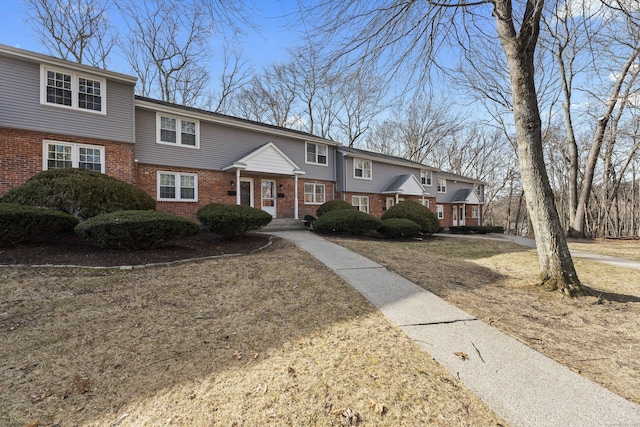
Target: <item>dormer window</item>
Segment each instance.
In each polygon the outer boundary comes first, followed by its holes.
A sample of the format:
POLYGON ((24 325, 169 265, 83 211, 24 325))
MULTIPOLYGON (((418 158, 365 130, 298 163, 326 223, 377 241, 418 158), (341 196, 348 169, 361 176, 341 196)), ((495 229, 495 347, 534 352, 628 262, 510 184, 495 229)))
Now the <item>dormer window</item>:
POLYGON ((42 90, 41 101, 43 104, 52 105, 74 109, 89 111, 106 114, 104 93, 106 85, 105 80, 73 72, 42 67, 42 90))

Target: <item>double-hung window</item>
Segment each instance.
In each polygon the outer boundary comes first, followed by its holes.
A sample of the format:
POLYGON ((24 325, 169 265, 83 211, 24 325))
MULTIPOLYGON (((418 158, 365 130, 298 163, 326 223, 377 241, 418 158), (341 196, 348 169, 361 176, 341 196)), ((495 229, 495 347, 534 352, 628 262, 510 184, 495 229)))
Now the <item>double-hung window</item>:
POLYGON ((328 148, 326 145, 306 142, 306 160, 305 160, 307 164, 314 164, 326 166, 328 165, 328 148))
POLYGON ((422 170, 420 171, 421 183, 423 185, 431 186, 432 184, 432 171, 422 170))
POLYGON ((41 101, 43 104, 60 106, 74 109, 97 112, 97 113, 106 114, 105 97, 106 80, 81 74, 74 72, 48 68, 43 66, 41 71, 42 73, 42 90, 41 101))
POLYGON ((372 179, 372 162, 369 160, 359 159, 355 158, 354 161, 354 178, 359 179, 372 179))
POLYGON ((437 186, 437 192, 440 193, 446 193, 446 179, 438 179, 437 186))
POLYGON ((69 168, 76 168, 92 170, 103 173, 105 172, 104 151, 105 147, 54 141, 44 141, 43 146, 43 170, 69 168))
POLYGON ((304 204, 321 204, 325 203, 325 184, 304 183, 304 204))
POLYGON ((438 219, 444 219, 444 206, 442 205, 437 204, 436 207, 436 214, 438 219))
POLYGON ((473 205, 475 206, 471 206, 471 217, 474 218, 478 218, 479 216, 479 206, 477 205, 473 205))
POLYGON ((195 148, 199 148, 199 121, 158 113, 157 116, 157 142, 161 144, 177 145, 182 146, 195 148))
POLYGON ((369 197, 367 196, 352 196, 352 206, 356 207, 359 210, 368 214, 369 212, 369 197))
POLYGON ((157 192, 159 201, 197 201, 197 175, 188 173, 166 172, 159 171, 157 180, 158 184, 157 192))

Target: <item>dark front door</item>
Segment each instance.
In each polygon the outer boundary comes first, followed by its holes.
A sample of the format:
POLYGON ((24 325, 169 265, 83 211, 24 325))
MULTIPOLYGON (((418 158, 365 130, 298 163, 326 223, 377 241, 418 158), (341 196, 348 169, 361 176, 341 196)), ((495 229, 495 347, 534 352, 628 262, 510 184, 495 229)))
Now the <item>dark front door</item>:
POLYGON ((252 200, 252 183, 249 181, 241 181, 240 184, 240 199, 241 205, 251 206, 253 205, 252 200))

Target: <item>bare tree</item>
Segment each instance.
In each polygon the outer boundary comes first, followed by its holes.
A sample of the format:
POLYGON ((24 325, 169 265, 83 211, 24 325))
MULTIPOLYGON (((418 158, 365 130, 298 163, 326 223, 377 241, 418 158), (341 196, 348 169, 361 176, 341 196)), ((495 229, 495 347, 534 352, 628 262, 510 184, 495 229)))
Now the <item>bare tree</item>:
POLYGON ((555 205, 554 197, 547 175, 542 145, 542 124, 536 88, 535 57, 544 5, 544 0, 529 0, 515 4, 510 0, 497 0, 473 2, 459 1, 442 1, 408 2, 397 0, 389 0, 373 5, 366 0, 348 2, 325 0, 316 10, 321 10, 328 18, 322 27, 324 34, 344 36, 348 28, 351 36, 340 50, 340 54, 358 58, 360 63, 370 63, 378 67, 388 65, 389 75, 396 75, 397 71, 412 69, 420 77, 428 76, 431 64, 441 64, 437 55, 442 47, 452 40, 465 48, 471 49, 474 38, 489 39, 500 42, 509 72, 518 158, 527 205, 536 237, 540 267, 539 281, 548 289, 558 289, 570 295, 580 295, 585 291, 577 276, 555 205))
POLYGON ((34 23, 33 28, 37 35, 38 41, 53 55, 63 59, 98 67, 106 68, 106 61, 115 43, 117 36, 108 19, 108 12, 110 5, 110 0, 23 0, 28 12, 29 19, 34 23))
POLYGON ((209 74, 205 66, 208 55, 207 39, 211 34, 212 28, 207 10, 196 3, 184 4, 178 1, 172 2, 161 0, 157 2, 147 0, 141 1, 119 2, 118 6, 122 13, 126 16, 130 32, 127 40, 122 47, 132 68, 139 79, 139 93, 144 96, 155 96, 164 101, 191 106, 200 106, 209 80, 209 74))
POLYGON ((251 75, 251 71, 247 60, 243 58, 242 52, 235 49, 227 43, 225 43, 222 54, 223 62, 223 67, 222 72, 219 78, 220 89, 210 96, 209 109, 219 113, 230 113, 233 105, 234 99, 240 92, 250 81, 251 75))

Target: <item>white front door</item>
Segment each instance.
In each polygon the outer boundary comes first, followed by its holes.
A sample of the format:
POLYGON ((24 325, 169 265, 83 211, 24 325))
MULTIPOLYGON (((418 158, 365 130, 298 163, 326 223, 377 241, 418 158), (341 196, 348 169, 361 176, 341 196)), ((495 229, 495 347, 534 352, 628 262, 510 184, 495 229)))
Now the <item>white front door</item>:
POLYGON ((262 180, 261 191, 261 208, 275 218, 276 216, 276 199, 277 195, 276 190, 276 184, 275 180, 262 180))
POLYGON ((459 221, 459 225, 461 226, 465 226, 465 206, 463 205, 464 206, 460 206, 459 221))
POLYGON ((458 208, 457 206, 453 206, 452 215, 452 220, 453 226, 458 226, 458 208))

